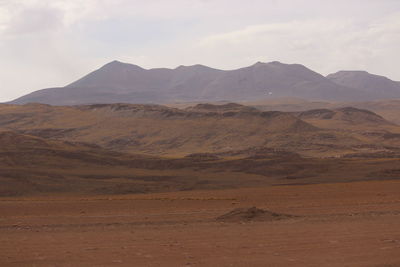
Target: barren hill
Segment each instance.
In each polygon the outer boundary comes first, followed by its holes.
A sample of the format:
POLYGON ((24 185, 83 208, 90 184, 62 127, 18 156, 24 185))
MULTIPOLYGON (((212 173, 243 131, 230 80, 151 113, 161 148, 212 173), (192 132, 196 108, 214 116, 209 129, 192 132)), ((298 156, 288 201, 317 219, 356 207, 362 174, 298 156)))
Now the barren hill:
POLYGON ((102 104, 75 106, 52 106, 39 104, 17 105, 0 105, 0 127, 26 134, 58 140, 89 143, 113 150, 118 151, 159 155, 181 156, 198 153, 221 153, 244 150, 252 148, 268 148, 294 152, 309 156, 327 156, 358 152, 358 147, 368 146, 374 151, 382 149, 385 144, 395 145, 400 142, 396 134, 400 132, 399 127, 370 112, 351 108, 328 111, 320 116, 318 111, 311 111, 298 114, 278 111, 261 111, 251 107, 231 103, 222 105, 202 104, 184 109, 180 109, 157 105, 119 104, 102 104), (388 140, 376 143, 377 137, 390 136, 388 140), (380 134, 365 136, 373 131, 380 134), (326 119, 326 113, 331 117, 330 121, 326 119))
POLYGON ((352 103, 348 103, 348 104, 358 108, 371 110, 382 116, 386 119, 390 121, 399 125, 400 125, 400 116, 399 118, 400 110, 400 99, 389 99, 387 100, 372 101, 366 102, 352 103))
POLYGON ((263 112, 253 109, 240 106, 219 112, 215 112, 219 107, 211 108, 211 111, 198 110, 201 106, 192 109, 184 110, 155 105, 103 104, 68 107, 59 107, 44 105, 33 104, 21 106, 7 105, 0 106, 0 127, 42 137, 73 141, 92 143, 111 149, 125 151, 155 154, 164 153, 176 153, 182 155, 203 152, 216 152, 243 149, 260 146, 268 145, 280 147, 293 140, 286 136, 296 136, 298 140, 309 134, 318 134, 319 130, 291 114, 282 112, 263 112))
POLYGON ((270 100, 262 99, 258 101, 244 102, 244 104, 254 107, 264 111, 269 111, 274 110, 288 112, 295 112, 306 111, 316 109, 336 109, 346 107, 352 107, 360 109, 368 110, 372 111, 388 120, 393 123, 400 125, 400 119, 398 115, 400 111, 400 99, 390 99, 371 101, 359 102, 337 102, 315 101, 310 101, 302 99, 290 98, 280 98, 278 99, 270 100))
POLYGON ((320 109, 310 110, 298 113, 298 117, 304 120, 318 120, 327 121, 327 126, 333 127, 337 127, 337 123, 346 124, 349 126, 359 127, 368 126, 376 127, 385 126, 392 126, 393 124, 386 120, 381 116, 375 113, 368 110, 360 109, 352 107, 345 107, 331 110, 327 109, 320 109))
POLYGON ((393 153, 399 156, 400 148, 400 127, 397 125, 386 120, 382 117, 371 111, 352 107, 343 107, 345 108, 329 109, 319 109, 311 110, 295 113, 301 119, 313 125, 322 129, 328 129, 337 131, 343 134, 347 134, 363 142, 359 146, 360 150, 354 154, 361 155, 381 155, 381 156, 385 155, 389 156, 393 153))

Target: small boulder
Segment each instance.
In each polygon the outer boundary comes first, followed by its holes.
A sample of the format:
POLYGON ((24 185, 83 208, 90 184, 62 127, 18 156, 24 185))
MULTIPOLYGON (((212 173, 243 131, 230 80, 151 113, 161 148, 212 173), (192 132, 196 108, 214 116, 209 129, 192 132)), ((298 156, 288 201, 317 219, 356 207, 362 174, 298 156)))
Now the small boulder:
POLYGON ((290 218, 295 216, 285 214, 273 213, 275 212, 268 211, 254 207, 250 207, 252 208, 239 208, 235 209, 230 212, 216 218, 217 221, 226 222, 230 222, 263 221, 272 221, 286 219, 290 218))

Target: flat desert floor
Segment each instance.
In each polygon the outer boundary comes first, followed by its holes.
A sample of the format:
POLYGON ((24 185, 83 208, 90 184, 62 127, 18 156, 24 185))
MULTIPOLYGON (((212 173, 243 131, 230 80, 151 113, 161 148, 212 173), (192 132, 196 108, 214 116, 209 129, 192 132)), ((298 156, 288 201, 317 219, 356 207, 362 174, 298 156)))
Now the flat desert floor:
POLYGON ((400 181, 388 180, 346 183, 280 186, 209 191, 185 191, 173 193, 101 196, 49 196, 25 198, 0 198, 0 266, 364 266, 400 266, 400 181), (237 208, 249 208, 254 206, 277 213, 295 215, 277 220, 238 220, 230 222, 216 220, 216 218, 237 208))

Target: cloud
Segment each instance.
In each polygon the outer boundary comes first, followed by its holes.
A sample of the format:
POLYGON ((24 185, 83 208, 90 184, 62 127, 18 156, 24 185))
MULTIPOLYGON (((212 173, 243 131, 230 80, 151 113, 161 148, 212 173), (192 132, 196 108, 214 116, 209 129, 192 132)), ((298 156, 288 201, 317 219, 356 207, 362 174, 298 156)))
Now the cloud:
POLYGON ((51 31, 56 29, 62 27, 63 13, 56 9, 46 7, 44 8, 29 8, 21 10, 20 12, 9 21, 9 25, 6 29, 5 34, 8 35, 34 34, 41 31, 51 31))
POLYGON ((219 68, 231 69, 252 64, 257 61, 270 61, 277 60, 289 63, 300 63, 325 74, 341 69, 363 69, 400 80, 400 73, 396 65, 400 61, 398 49, 400 26, 400 2, 392 0, 339 0, 335 1, 301 0, 149 0, 0 0, 0 101, 9 100, 40 88, 65 85, 111 60, 118 59, 147 67, 175 67, 182 64, 188 65, 199 63, 219 68))
POLYGON ((7 28, 8 23, 11 18, 11 16, 9 12, 5 7, 0 5, 0 36, 2 35, 7 28))
POLYGON ((225 51, 219 60, 227 62, 240 59, 253 61, 257 59, 302 63, 326 74, 342 68, 370 69, 377 70, 374 65, 387 61, 400 61, 400 56, 395 47, 400 41, 400 13, 386 18, 372 21, 367 24, 360 25, 359 21, 352 19, 343 20, 331 19, 318 19, 254 25, 245 27, 239 30, 207 36, 199 41, 199 50, 207 51, 211 54, 215 53, 218 57, 217 51, 225 51), (235 59, 231 59, 228 55, 234 55, 235 59))

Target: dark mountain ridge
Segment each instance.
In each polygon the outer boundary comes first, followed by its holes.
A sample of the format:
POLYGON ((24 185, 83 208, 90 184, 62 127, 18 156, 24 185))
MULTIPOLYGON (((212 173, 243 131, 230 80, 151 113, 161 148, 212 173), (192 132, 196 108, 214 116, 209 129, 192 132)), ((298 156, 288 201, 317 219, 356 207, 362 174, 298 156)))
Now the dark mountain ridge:
POLYGON ((55 105, 71 105, 105 103, 156 103, 224 101, 251 101, 262 99, 285 97, 299 97, 305 99, 333 101, 351 100, 358 101, 389 97, 400 97, 400 85, 398 90, 394 87, 389 90, 380 90, 378 95, 373 89, 360 86, 355 86, 351 83, 343 83, 334 79, 335 75, 323 76, 299 64, 284 64, 276 61, 268 63, 258 62, 251 66, 234 70, 220 70, 201 65, 185 66, 180 66, 174 69, 161 68, 145 69, 138 66, 117 61, 113 61, 94 71, 80 79, 64 87, 43 89, 21 97, 11 102, 13 104, 22 104, 34 102, 55 105))

